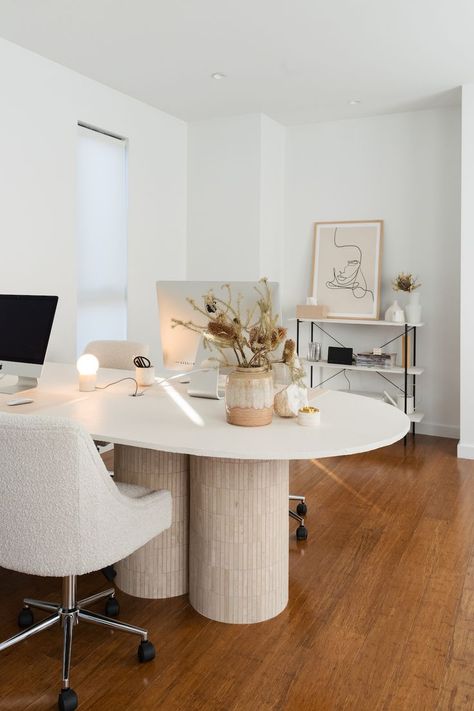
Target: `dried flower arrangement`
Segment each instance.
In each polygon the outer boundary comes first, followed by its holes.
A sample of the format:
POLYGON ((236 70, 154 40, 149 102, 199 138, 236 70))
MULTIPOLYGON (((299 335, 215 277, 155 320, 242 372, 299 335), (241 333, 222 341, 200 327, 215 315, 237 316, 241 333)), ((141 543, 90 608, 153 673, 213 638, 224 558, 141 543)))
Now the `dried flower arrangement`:
MULTIPOLYGON (((271 289, 266 278, 261 278, 255 288, 257 299, 254 307, 242 315, 242 295, 239 294, 234 298, 230 284, 223 284, 224 298, 219 297, 211 290, 203 295, 203 305, 198 305, 194 299, 187 299, 195 311, 206 318, 206 324, 200 324, 193 321, 183 321, 172 319, 173 327, 181 326, 200 334, 204 340, 204 344, 219 351, 220 358, 215 358, 221 365, 228 366, 236 365, 228 360, 225 350, 233 350, 238 366, 246 368, 259 367, 271 368, 270 354, 275 352, 285 339, 287 330, 278 325, 278 316, 273 313, 271 289)), ((287 340, 283 352, 283 359, 277 362, 285 362, 289 367, 293 377, 301 379, 303 373, 298 369, 294 342, 287 340)))
POLYGON ((291 382, 305 388, 304 381, 305 373, 304 368, 301 367, 296 351, 296 345, 293 339, 288 339, 285 343, 281 362, 287 365, 290 374, 291 382))
POLYGON ((417 283, 417 276, 413 276, 411 273, 407 274, 403 273, 399 273, 395 279, 393 279, 392 284, 393 290, 398 292, 399 291, 411 293, 412 292, 421 286, 421 283, 417 283))

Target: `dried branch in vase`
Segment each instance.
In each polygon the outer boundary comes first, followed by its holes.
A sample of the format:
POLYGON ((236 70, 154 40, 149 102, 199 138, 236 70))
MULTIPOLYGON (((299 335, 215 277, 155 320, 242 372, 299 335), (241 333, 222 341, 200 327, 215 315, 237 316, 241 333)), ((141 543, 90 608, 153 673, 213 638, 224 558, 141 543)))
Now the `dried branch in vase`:
POLYGON ((203 324, 192 321, 185 322, 172 318, 173 329, 179 325, 202 335, 205 345, 219 352, 221 358, 214 358, 222 365, 233 365, 227 358, 226 351, 232 351, 239 367, 271 367, 270 354, 276 350, 286 337, 286 330, 278 325, 278 316, 273 313, 271 289, 266 278, 261 278, 255 289, 258 299, 253 307, 242 315, 242 297, 239 293, 234 300, 230 284, 225 284, 221 287, 224 291, 223 297, 217 296, 212 289, 203 296, 202 306, 192 299, 187 299, 195 311, 205 317, 207 321, 203 324))
POLYGON ((417 276, 414 276, 410 273, 407 274, 403 273, 399 273, 396 278, 392 282, 392 287, 394 291, 399 292, 397 291, 408 292, 412 292, 421 286, 421 283, 417 283, 417 276))

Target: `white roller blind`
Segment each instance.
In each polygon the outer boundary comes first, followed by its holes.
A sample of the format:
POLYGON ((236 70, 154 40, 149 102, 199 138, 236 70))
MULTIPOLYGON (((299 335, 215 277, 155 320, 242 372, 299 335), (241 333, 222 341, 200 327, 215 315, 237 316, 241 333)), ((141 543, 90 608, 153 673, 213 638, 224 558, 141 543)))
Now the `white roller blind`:
POLYGON ((77 350, 79 355, 90 340, 103 339, 125 339, 127 334, 127 174, 126 141, 108 136, 93 130, 78 126, 77 167, 77 244, 78 283, 77 350))

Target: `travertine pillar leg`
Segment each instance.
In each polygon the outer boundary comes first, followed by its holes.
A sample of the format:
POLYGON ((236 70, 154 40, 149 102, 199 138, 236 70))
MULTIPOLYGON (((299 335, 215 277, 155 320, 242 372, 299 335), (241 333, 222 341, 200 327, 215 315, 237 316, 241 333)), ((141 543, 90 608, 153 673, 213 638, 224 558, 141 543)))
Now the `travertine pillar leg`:
POLYGON ((288 562, 289 558, 288 525, 289 463, 285 461, 264 461, 219 459, 204 457, 191 457, 190 478, 190 602, 199 613, 213 620, 230 623, 256 623, 274 617, 286 607, 288 599, 288 562))
POLYGON ((189 459, 187 455, 170 453, 120 445, 114 445, 114 471, 116 480, 146 487, 152 489, 167 489, 171 491, 173 502, 172 526, 131 555, 116 565, 117 572, 116 583, 120 589, 134 596, 148 598, 164 598, 178 596, 188 592, 188 533, 189 511, 189 459))

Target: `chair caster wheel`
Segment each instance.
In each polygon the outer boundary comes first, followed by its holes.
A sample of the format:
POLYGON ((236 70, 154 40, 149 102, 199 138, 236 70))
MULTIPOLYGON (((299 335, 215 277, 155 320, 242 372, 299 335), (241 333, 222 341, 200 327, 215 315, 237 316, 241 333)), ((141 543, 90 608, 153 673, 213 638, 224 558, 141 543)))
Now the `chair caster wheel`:
POLYGON ((155 647, 151 642, 147 641, 142 641, 138 648, 138 658, 141 663, 147 662, 153 660, 155 657, 155 647))
POLYGON ((300 502, 297 506, 297 507, 296 511, 298 515, 303 516, 305 516, 307 513, 307 507, 306 503, 302 502, 300 502))
POLYGON ((61 691, 58 698, 58 707, 59 711, 75 711, 78 706, 78 698, 76 694, 73 689, 69 688, 61 691))
POLYGON ((117 572, 112 564, 108 566, 104 567, 101 571, 105 577, 109 582, 113 582, 117 574, 117 572))
POLYGON ((18 616, 18 625, 21 629, 25 629, 33 625, 34 621, 34 616, 32 610, 29 608, 24 607, 21 611, 18 616))
POLYGON ((305 526, 301 525, 297 528, 296 533, 296 537, 298 541, 305 540, 307 540, 308 536, 308 532, 305 526))
POLYGON ((120 611, 120 607, 119 603, 115 597, 109 597, 106 602, 105 608, 105 612, 106 616, 111 617, 117 617, 120 611))

